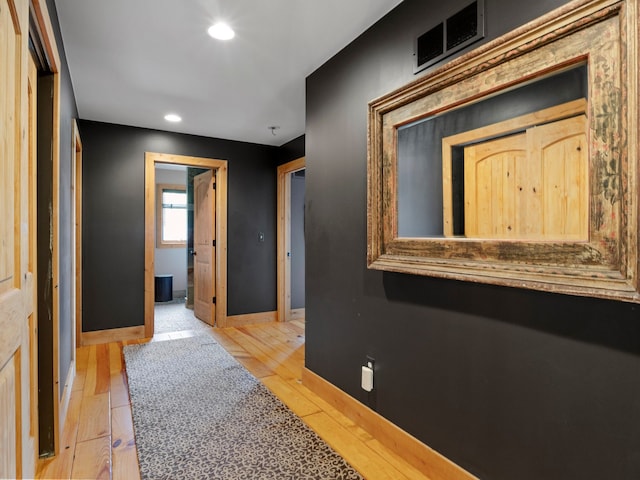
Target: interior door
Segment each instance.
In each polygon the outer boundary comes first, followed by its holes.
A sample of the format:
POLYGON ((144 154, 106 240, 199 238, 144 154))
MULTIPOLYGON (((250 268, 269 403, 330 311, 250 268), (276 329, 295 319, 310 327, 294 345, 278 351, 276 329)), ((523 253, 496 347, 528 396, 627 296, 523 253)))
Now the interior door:
POLYGON ((0 478, 12 478, 33 477, 35 473, 35 447, 34 430, 30 413, 31 400, 30 377, 30 362, 35 346, 30 342, 29 325, 33 323, 33 305, 34 279, 29 267, 30 240, 34 237, 30 227, 29 165, 28 144, 22 133, 28 130, 28 103, 27 77, 28 65, 27 37, 28 27, 28 3, 20 0, 0 0, 0 99, 0 433, 0 478))
POLYGON ((211 325, 215 324, 215 182, 214 173, 210 170, 194 177, 194 311, 197 318, 211 325))
POLYGON ((543 236, 567 240, 588 240, 589 206, 589 178, 587 136, 587 119, 584 114, 537 127, 529 137, 529 147, 532 157, 536 158, 540 165, 543 192, 542 209, 544 216, 541 222, 543 236))
POLYGON ((560 240, 586 240, 588 236, 588 163, 586 139, 587 122, 584 114, 530 128, 524 132, 465 147, 464 156, 465 236, 473 238, 498 238, 560 240))
POLYGON ((501 238, 517 237, 519 230, 517 223, 521 220, 516 216, 517 206, 520 200, 517 192, 527 159, 526 134, 522 133, 470 146, 465 148, 464 159, 465 219, 465 233, 466 237, 501 238))

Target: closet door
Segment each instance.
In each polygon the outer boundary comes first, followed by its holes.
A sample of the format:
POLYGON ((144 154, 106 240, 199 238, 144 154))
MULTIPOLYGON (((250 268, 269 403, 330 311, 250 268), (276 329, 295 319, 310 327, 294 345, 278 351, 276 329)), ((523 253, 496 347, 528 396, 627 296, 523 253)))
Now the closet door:
POLYGON ((14 478, 31 477, 35 475, 35 429, 31 421, 31 407, 30 376, 30 359, 36 345, 30 345, 29 324, 33 317, 33 276, 29 269, 29 246, 34 233, 30 230, 29 159, 28 90, 27 77, 29 56, 27 46, 29 3, 24 0, 0 0, 0 260, 0 478, 14 478))
POLYGON ((574 117, 530 128, 521 133, 479 143, 465 148, 464 157, 465 236, 472 238, 545 240, 557 241, 588 240, 588 208, 589 204, 588 177, 588 163, 586 137, 586 116, 580 115, 574 117))
POLYGON ((522 133, 485 142, 465 148, 464 159, 465 211, 465 236, 483 238, 514 238, 520 234, 520 222, 525 222, 520 211, 520 196, 519 187, 524 180, 527 158, 526 134, 522 133))
POLYGON ((538 164, 541 171, 541 199, 542 217, 540 221, 542 238, 557 240, 588 240, 589 190, 589 179, 586 131, 587 123, 585 114, 574 117, 533 128, 528 132, 529 150, 532 160, 538 164))

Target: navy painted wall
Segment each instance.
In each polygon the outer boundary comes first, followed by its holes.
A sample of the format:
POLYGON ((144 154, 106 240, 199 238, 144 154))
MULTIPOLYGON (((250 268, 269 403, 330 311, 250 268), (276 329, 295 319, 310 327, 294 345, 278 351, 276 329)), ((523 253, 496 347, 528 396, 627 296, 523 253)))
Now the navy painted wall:
MULTIPOLYGON (((306 132, 306 366, 482 479, 501 480, 640 479, 640 313, 638 305, 524 290, 366 270, 366 214, 367 102, 413 80, 413 38, 466 5, 468 0, 407 0, 307 79, 306 132), (360 367, 368 354, 375 358, 375 390, 370 395, 360 389, 360 367)), ((486 0, 488 41, 566 2, 562 1, 523 2, 513 0, 486 0)))
POLYGON ((80 129, 83 145, 83 332, 139 325, 143 325, 144 257, 144 159, 146 151, 228 160, 228 314, 233 315, 276 310, 276 168, 278 148, 274 147, 81 120, 80 129), (258 232, 265 232, 265 242, 258 242, 258 232))

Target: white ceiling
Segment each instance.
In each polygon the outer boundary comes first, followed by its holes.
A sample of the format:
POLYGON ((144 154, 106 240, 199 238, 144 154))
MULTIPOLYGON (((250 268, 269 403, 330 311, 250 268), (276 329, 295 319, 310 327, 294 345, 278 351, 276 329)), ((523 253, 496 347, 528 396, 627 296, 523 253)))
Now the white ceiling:
POLYGON ((403 0, 55 0, 80 118, 99 121, 279 146, 303 134, 305 129, 305 78, 403 0), (207 28, 217 20, 226 20, 236 30, 236 38, 225 43, 208 37, 207 28), (162 119, 166 113, 176 113, 184 119, 181 123, 171 124, 162 119), (278 126, 274 136, 268 126, 278 126))

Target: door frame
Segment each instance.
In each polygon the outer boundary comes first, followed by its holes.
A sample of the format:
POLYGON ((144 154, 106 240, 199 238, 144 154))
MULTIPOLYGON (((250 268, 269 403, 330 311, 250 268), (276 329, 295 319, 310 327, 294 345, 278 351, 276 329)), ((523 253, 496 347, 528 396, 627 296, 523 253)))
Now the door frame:
POLYGON ((148 339, 154 335, 154 301, 155 241, 156 232, 155 225, 156 196, 155 179, 155 163, 171 164, 210 169, 214 172, 216 185, 216 193, 215 230, 216 234, 215 271, 216 304, 215 315, 215 322, 218 327, 225 327, 227 323, 227 210, 228 168, 226 160, 159 153, 145 152, 145 260, 144 283, 144 334, 148 339))
POLYGON ((72 175, 72 200, 73 204, 71 209, 73 218, 72 225, 72 251, 76 252, 72 258, 73 264, 72 272, 74 285, 71 291, 74 296, 72 302, 72 312, 74 312, 74 317, 75 327, 73 328, 74 336, 74 340, 72 344, 77 348, 81 346, 82 328, 82 212, 82 144, 76 119, 72 119, 72 165, 71 169, 72 175))
MULTIPOLYGON (((49 359, 41 359, 40 352, 36 353, 39 362, 51 362, 53 366, 53 391, 49 393, 53 396, 53 437, 54 455, 58 455, 60 448, 61 427, 64 423, 67 409, 68 397, 62 397, 59 388, 61 372, 59 345, 60 311, 59 282, 59 262, 60 256, 59 239, 60 179, 60 99, 61 83, 60 74, 61 62, 58 48, 46 0, 29 0, 29 7, 37 26, 32 32, 29 28, 29 35, 36 35, 43 47, 50 74, 53 76, 53 96, 52 100, 53 114, 52 137, 51 141, 52 147, 53 176, 52 183, 53 192, 51 217, 52 227, 52 237, 51 242, 53 295, 52 302, 52 334, 53 358, 49 359)), ((34 279, 35 288, 38 288, 36 279, 34 279)), ((75 366, 71 364, 69 371, 75 366)))
POLYGON ((29 235, 28 269, 31 279, 31 297, 27 311, 28 317, 29 341, 29 350, 30 416, 30 435, 33 439, 33 464, 35 468, 39 455, 39 424, 38 395, 39 388, 38 379, 38 303, 37 280, 38 276, 37 243, 37 169, 38 165, 37 156, 37 68, 31 52, 29 52, 29 64, 27 85, 28 89, 28 144, 27 148, 28 154, 28 201, 29 207, 28 215, 29 235))
POLYGON ((304 309, 299 309, 294 312, 291 308, 291 265, 286 253, 290 251, 291 235, 291 187, 290 174, 305 169, 305 156, 277 167, 277 315, 278 321, 286 322, 297 319, 304 315, 304 309))

